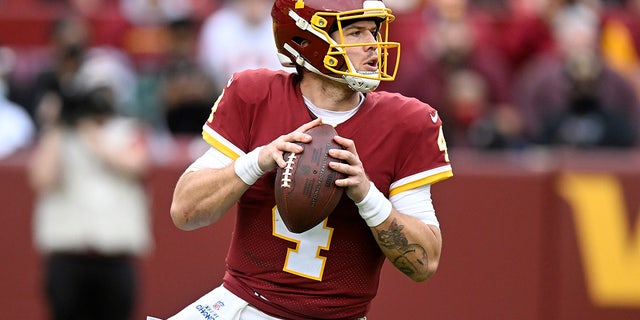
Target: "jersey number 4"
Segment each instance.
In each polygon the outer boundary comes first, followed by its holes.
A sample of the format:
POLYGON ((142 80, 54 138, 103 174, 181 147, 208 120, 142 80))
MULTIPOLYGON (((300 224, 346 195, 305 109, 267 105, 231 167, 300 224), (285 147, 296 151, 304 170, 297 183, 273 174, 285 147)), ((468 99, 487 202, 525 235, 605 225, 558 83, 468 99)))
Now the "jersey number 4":
POLYGON ((283 271, 303 277, 319 281, 321 282, 327 257, 320 256, 321 250, 329 250, 333 232, 333 228, 326 227, 327 219, 308 231, 298 234, 290 232, 284 224, 276 207, 273 208, 273 235, 279 238, 295 243, 295 248, 289 248, 284 262, 283 271))

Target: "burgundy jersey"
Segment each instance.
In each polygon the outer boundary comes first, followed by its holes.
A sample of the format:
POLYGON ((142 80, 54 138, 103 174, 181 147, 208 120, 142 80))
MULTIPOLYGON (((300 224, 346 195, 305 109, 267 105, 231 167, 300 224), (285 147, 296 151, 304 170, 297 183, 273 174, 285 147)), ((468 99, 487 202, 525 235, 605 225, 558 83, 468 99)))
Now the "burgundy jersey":
MULTIPOLYGON (((230 248, 226 259, 227 269, 223 282, 225 287, 264 312, 284 319, 351 319, 364 316, 377 291, 381 267, 385 258, 352 200, 344 195, 334 212, 323 223, 301 234, 289 233, 275 208, 274 187, 276 172, 272 170, 264 175, 244 193, 238 204, 236 224, 230 248)), ((355 115, 335 127, 339 135, 354 140, 360 158, 369 177, 387 197, 409 189, 437 182, 452 175, 439 119, 434 109, 418 100, 384 92, 373 92, 366 95, 365 101, 355 115)), ((215 104, 203 132, 204 139, 217 149, 234 159, 287 133, 312 120, 301 94, 298 75, 280 71, 252 70, 235 74, 215 104)))

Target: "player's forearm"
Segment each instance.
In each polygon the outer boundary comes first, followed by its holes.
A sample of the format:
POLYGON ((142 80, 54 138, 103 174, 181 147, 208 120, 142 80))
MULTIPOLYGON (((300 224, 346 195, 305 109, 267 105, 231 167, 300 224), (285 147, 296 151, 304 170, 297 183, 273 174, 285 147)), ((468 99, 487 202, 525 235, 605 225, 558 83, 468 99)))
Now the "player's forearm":
POLYGON ((383 252, 394 265, 398 269, 416 282, 420 282, 425 281, 431 277, 437 269, 439 263, 442 239, 439 229, 433 226, 428 225, 416 218, 400 213, 393 209, 391 215, 381 224, 372 229, 375 238, 383 252))
POLYGON ((191 230, 206 226, 217 221, 235 204, 240 197, 249 187, 236 175, 232 166, 220 169, 204 169, 184 174, 179 180, 176 186, 171 207, 171 216, 175 225, 180 229, 185 230, 191 230))

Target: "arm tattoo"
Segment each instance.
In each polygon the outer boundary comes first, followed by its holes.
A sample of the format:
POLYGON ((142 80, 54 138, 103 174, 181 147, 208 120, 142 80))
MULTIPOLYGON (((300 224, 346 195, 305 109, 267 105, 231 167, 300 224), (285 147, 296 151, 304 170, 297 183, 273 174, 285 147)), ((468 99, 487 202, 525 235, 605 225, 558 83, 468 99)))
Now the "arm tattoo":
POLYGON ((399 224, 394 220, 388 230, 383 230, 378 232, 378 241, 381 246, 390 250, 394 250, 399 254, 396 258, 392 260, 393 264, 401 271, 407 275, 411 275, 423 272, 426 270, 428 262, 428 256, 426 250, 418 244, 409 244, 408 240, 402 231, 405 227, 399 224))

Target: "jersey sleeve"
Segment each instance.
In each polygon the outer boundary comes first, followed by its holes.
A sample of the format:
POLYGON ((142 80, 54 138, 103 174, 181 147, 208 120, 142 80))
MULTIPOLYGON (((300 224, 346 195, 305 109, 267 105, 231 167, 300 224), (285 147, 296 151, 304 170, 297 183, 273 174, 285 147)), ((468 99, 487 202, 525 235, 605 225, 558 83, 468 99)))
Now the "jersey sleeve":
POLYGON ((446 142, 442 128, 442 122, 436 110, 427 105, 423 105, 406 109, 410 110, 405 122, 404 133, 400 147, 398 161, 396 165, 396 178, 390 186, 390 198, 404 191, 431 184, 450 178, 453 174, 452 168, 449 159, 446 142))
POLYGON ((231 78, 213 105, 209 116, 206 122, 203 126, 203 139, 213 147, 227 156, 234 160, 248 151, 242 148, 246 145, 246 121, 243 120, 247 112, 247 104, 242 103, 242 86, 243 80, 241 74, 236 73, 231 78))
POLYGON ((218 150, 233 160, 247 153, 256 147, 268 143, 284 132, 288 132, 294 129, 298 123, 304 123, 304 119, 292 118, 294 113, 291 108, 300 108, 299 104, 302 98, 298 97, 296 89, 293 85, 293 75, 283 71, 276 71, 265 69, 252 69, 236 73, 231 78, 214 104, 210 115, 203 127, 203 138, 214 148, 218 150), (284 124, 287 119, 291 120, 284 124))

